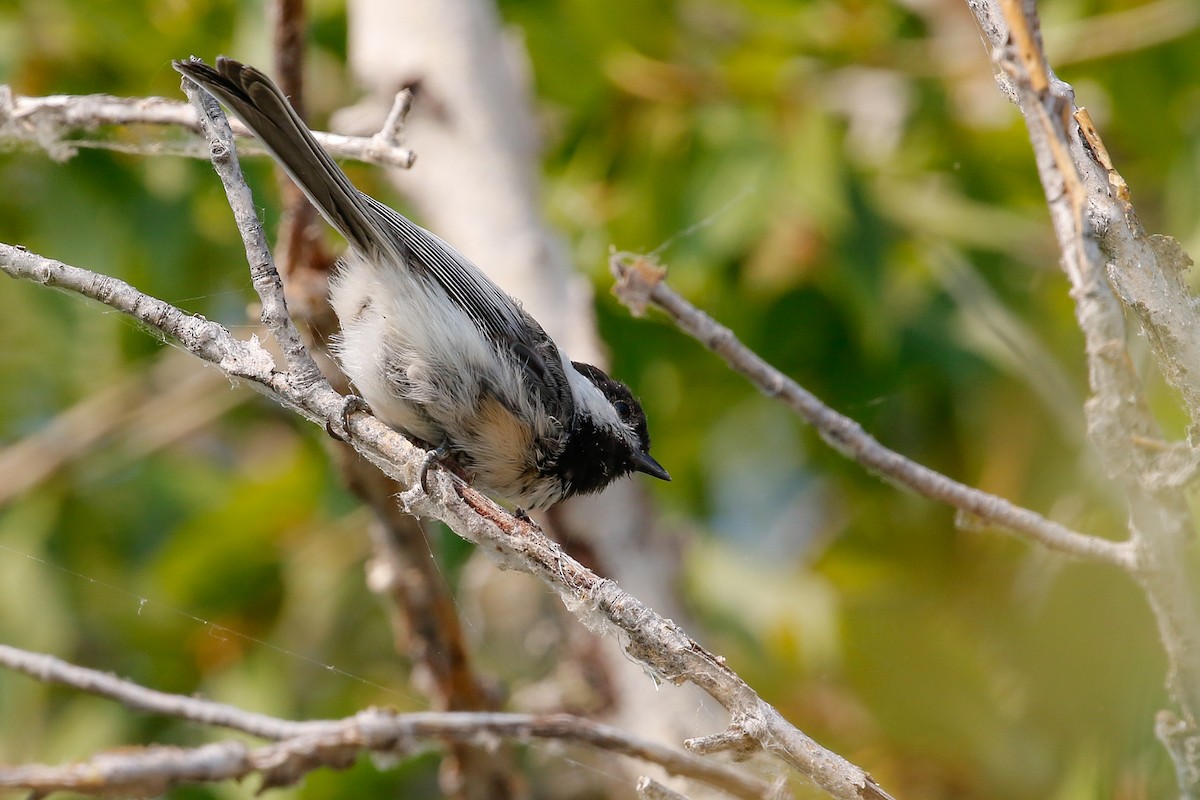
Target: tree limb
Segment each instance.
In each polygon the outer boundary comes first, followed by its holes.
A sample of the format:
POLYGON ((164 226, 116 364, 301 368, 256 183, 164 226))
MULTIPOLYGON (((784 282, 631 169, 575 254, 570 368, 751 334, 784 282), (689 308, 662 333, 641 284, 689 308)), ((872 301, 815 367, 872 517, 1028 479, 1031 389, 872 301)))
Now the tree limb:
POLYGON ((1081 559, 1098 561, 1131 570, 1135 555, 1130 545, 1080 533, 994 495, 972 488, 915 462, 880 444, 853 420, 833 410, 740 342, 734 333, 685 300, 662 280, 666 273, 645 258, 625 253, 613 253, 609 264, 619 283, 613 291, 636 314, 642 313, 648 301, 665 311, 679 328, 719 355, 731 368, 751 381, 764 394, 778 399, 810 423, 830 446, 888 481, 1037 542, 1050 549, 1081 559))
POLYGON ((1200 418, 1200 316, 1181 276, 1191 261, 1173 239, 1145 236, 1129 201, 1129 192, 1084 110, 1075 106, 1073 89, 1053 74, 1042 51, 1040 23, 1033 3, 1016 0, 973 0, 969 4, 990 44, 1012 97, 1024 116, 1076 308, 1077 321, 1085 337, 1092 397, 1087 406, 1090 435, 1109 474, 1122 484, 1129 496, 1131 542, 1135 557, 1130 571, 1148 597, 1169 662, 1168 687, 1183 716, 1169 736, 1159 735, 1175 761, 1183 796, 1200 797, 1200 603, 1192 550, 1195 528, 1184 488, 1195 472, 1195 453, 1178 464, 1162 464, 1174 449, 1151 446, 1165 439, 1148 408, 1143 389, 1128 353, 1122 301, 1137 314, 1163 375, 1180 393, 1196 427, 1200 418))
POLYGON ((0 644, 0 664, 46 683, 62 685, 110 698, 132 709, 230 729, 279 742, 274 746, 252 749, 240 742, 227 741, 194 749, 155 747, 101 754, 84 762, 59 766, 32 765, 0 768, 0 786, 43 792, 67 790, 90 794, 156 795, 179 783, 243 778, 255 772, 263 774, 264 788, 295 783, 305 772, 324 766, 344 769, 362 752, 407 754, 419 740, 436 739, 479 745, 497 737, 519 740, 546 739, 580 744, 657 764, 671 774, 693 778, 742 798, 762 798, 768 790, 767 784, 720 763, 635 737, 617 728, 567 714, 539 715, 480 712, 437 712, 399 713, 371 708, 342 720, 297 722, 280 719, 196 697, 166 693, 55 658, 0 644))
MULTIPOLYGON (((502 566, 533 574, 553 589, 572 612, 596 633, 616 634, 626 645, 626 651, 659 678, 677 684, 690 681, 706 691, 732 714, 732 727, 745 732, 763 748, 797 769, 833 797, 854 800, 889 797, 865 771, 823 747, 794 727, 725 664, 724 659, 708 652, 675 625, 620 588, 582 566, 532 524, 518 519, 444 469, 431 471, 428 495, 420 490, 419 475, 426 453, 369 414, 357 413, 349 416, 347 436, 356 450, 391 477, 410 488, 399 497, 408 513, 440 519, 459 535, 482 549, 502 566)), ((186 313, 119 280, 38 256, 18 247, 0 243, 0 270, 13 277, 72 291, 126 313, 232 377, 243 379, 278 403, 321 426, 340 427, 344 399, 323 380, 299 385, 289 373, 277 369, 273 359, 255 337, 242 342, 220 324, 186 313)))

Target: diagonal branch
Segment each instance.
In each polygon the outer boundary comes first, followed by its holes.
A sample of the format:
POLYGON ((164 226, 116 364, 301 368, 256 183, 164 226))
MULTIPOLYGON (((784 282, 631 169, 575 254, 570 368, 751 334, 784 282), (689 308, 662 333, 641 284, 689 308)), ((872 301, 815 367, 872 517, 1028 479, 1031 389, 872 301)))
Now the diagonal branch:
MULTIPOLYGON (((789 723, 719 657, 707 651, 669 620, 573 559, 531 523, 518 519, 443 469, 430 476, 428 495, 419 489, 419 475, 426 453, 370 415, 359 413, 350 417, 347 434, 356 451, 410 490, 399 497, 409 513, 440 519, 461 537, 478 546, 502 566, 536 575, 557 593, 568 608, 594 632, 614 634, 626 644, 626 651, 653 673, 672 683, 692 682, 709 693, 732 714, 732 727, 801 772, 833 797, 854 800, 889 797, 865 771, 823 747, 789 723)), ((322 380, 301 389, 288 374, 277 369, 271 356, 255 337, 242 342, 220 324, 186 313, 119 280, 38 256, 18 247, 0 244, 0 270, 10 276, 76 292, 129 315, 232 377, 243 379, 277 402, 321 426, 340 427, 344 399, 322 380)))
POLYGON ((830 446, 886 480, 1004 528, 1051 549, 1081 559, 1105 562, 1129 571, 1134 566, 1132 546, 1083 534, 996 496, 968 486, 917 463, 877 442, 855 421, 835 411, 741 343, 734 333, 689 303, 663 282, 664 271, 643 257, 614 252, 609 264, 618 281, 615 293, 636 314, 640 314, 648 301, 663 309, 680 328, 723 358, 729 366, 769 396, 779 399, 811 424, 830 446))
POLYGON ((201 131, 210 141, 211 160, 224 188, 246 251, 253 286, 261 301, 261 321, 280 344, 290 373, 303 386, 322 380, 320 371, 304 344, 299 333, 288 312, 283 287, 253 202, 252 194, 243 176, 233 142, 233 133, 215 98, 185 78, 181 86, 197 110, 201 131))

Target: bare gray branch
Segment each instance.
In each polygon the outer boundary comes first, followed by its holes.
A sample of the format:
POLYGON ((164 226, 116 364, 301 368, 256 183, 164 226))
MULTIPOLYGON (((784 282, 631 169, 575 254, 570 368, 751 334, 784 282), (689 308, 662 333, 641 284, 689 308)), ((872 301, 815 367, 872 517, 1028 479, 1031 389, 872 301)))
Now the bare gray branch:
MULTIPOLYGON (((91 135, 102 128, 135 126, 174 127, 199 133, 199 121, 194 111, 187 103, 161 98, 129 98, 106 95, 60 95, 33 97, 17 95, 6 85, 0 85, 0 145, 25 144, 42 150, 55 159, 67 160, 81 148, 95 148, 146 154, 173 154, 196 158, 209 158, 208 148, 193 140, 171 142, 157 138, 143 142, 97 137, 72 138, 80 132, 91 135)), ((380 136, 365 137, 316 132, 317 139, 334 156, 389 167, 407 169, 415 162, 415 155, 411 150, 398 146, 385 129, 380 136)), ((234 123, 243 153, 266 154, 244 126, 234 123)))
POLYGON ((664 272, 644 258, 624 253, 613 253, 609 264, 618 281, 617 296, 636 314, 642 313, 648 301, 665 311, 677 326, 723 358, 732 369, 747 378, 766 395, 781 400, 814 427, 830 446, 886 480, 1000 526, 1051 549, 1081 559, 1100 561, 1129 570, 1134 566, 1134 553, 1130 545, 1083 534, 996 496, 965 485, 913 461, 879 443, 855 421, 835 411, 741 343, 734 333, 682 298, 662 281, 664 272))
POLYGON ((580 744, 657 764, 669 773, 698 780, 742 798, 763 798, 769 785, 721 764, 630 735, 623 730, 568 714, 538 715, 479 712, 428 712, 403 714, 372 708, 342 720, 294 722, 247 711, 225 704, 152 690, 125 680, 53 658, 0 644, 0 663, 44 682, 63 685, 110 698, 138 711, 161 714, 226 728, 278 741, 278 745, 253 749, 239 742, 224 742, 191 750, 161 747, 101 754, 85 762, 58 766, 0 767, 0 786, 43 792, 67 790, 88 794, 156 795, 179 783, 222 780, 262 773, 265 787, 291 784, 316 767, 346 767, 363 751, 408 754, 420 740, 452 740, 483 745, 497 737, 520 740, 549 739, 580 744))
MULTIPOLYGON (((350 442, 359 453, 409 489, 400 498, 410 513, 440 519, 466 540, 477 545, 503 566, 534 574, 556 591, 570 610, 594 632, 614 634, 627 643, 626 651, 654 673, 673 683, 692 682, 709 693, 731 713, 735 725, 745 730, 762 748, 789 763, 832 796, 852 800, 889 797, 866 772, 815 742, 792 725, 723 662, 643 603, 581 565, 530 523, 520 520, 440 468, 429 480, 430 494, 420 491, 418 477, 426 453, 370 415, 359 413, 349 419, 350 442)), ((77 292, 131 315, 233 377, 244 379, 289 409, 320 425, 338 426, 344 399, 326 385, 317 384, 300 393, 287 373, 277 370, 270 355, 255 338, 241 342, 219 324, 187 314, 120 281, 0 244, 0 269, 11 276, 77 292)))

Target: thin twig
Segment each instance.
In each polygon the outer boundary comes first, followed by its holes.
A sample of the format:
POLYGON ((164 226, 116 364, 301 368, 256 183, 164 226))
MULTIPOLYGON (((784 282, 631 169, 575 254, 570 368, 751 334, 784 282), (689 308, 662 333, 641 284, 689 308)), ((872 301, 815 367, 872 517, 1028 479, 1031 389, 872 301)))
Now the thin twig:
POLYGON ((646 776, 640 776, 636 786, 638 796, 644 800, 689 800, 687 796, 668 787, 646 776))
POLYGON ((112 699, 133 710, 178 718, 201 724, 236 730, 262 738, 276 740, 300 736, 318 729, 320 723, 288 721, 244 710, 238 707, 194 697, 157 691, 107 673, 72 664, 50 655, 32 652, 0 643, 0 664, 9 669, 23 673, 43 683, 70 687, 77 690, 112 699))
POLYGON ((393 147, 397 146, 403 137, 408 115, 411 111, 414 97, 411 89, 406 88, 398 92, 379 132, 373 136, 383 145, 393 147))
POLYGON ((624 253, 613 253, 609 264, 618 281, 617 296, 638 315, 649 300, 666 312, 678 327, 721 356, 732 369, 750 380, 762 393, 780 400, 811 424, 830 446, 889 481, 1021 535, 1054 550, 1079 558, 1104 562, 1126 569, 1132 569, 1134 554, 1130 545, 1083 534, 996 496, 968 486, 928 468, 880 444, 855 421, 830 408, 797 383, 788 378, 739 341, 734 333, 683 299, 662 280, 664 272, 643 258, 624 253))
POLYGON ((283 287, 256 211, 251 192, 243 177, 228 121, 214 97, 185 77, 181 84, 198 113, 203 134, 209 138, 214 168, 221 180, 245 248, 253 286, 260 299, 262 324, 271 332, 282 348, 289 373, 302 391, 310 385, 323 380, 319 369, 302 341, 300 334, 288 313, 283 287))
MULTIPOLYGON (((60 160, 71 158, 78 148, 99 148, 134 153, 168 153, 197 158, 209 158, 208 151, 192 141, 174 143, 157 140, 142 143, 100 138, 72 138, 81 132, 91 134, 101 128, 113 126, 165 126, 200 132, 199 121, 190 104, 163 98, 129 98, 106 95, 56 95, 37 97, 15 95, 9 86, 0 84, 0 145, 11 146, 23 143, 37 148, 60 160)), ((316 138, 334 157, 408 170, 416 160, 411 150, 375 137, 349 136, 326 132, 315 132, 316 138)), ((249 131, 236 121, 233 125, 235 133, 245 143, 240 146, 243 153, 262 155, 265 151, 249 131)))
POLYGON ((481 745, 495 736, 520 740, 541 739, 572 742, 657 764, 670 773, 699 780, 739 797, 758 798, 766 794, 767 785, 728 766, 630 735, 622 730, 568 714, 538 715, 479 712, 424 712, 404 714, 371 708, 342 720, 294 722, 199 698, 160 692, 120 678, 65 662, 52 656, 0 645, 0 664, 45 682, 62 685, 113 699, 132 709, 217 726, 280 742, 279 746, 251 750, 230 741, 193 750, 154 748, 100 755, 86 762, 55 767, 36 766, 0 767, 0 786, 19 787, 36 791, 69 790, 100 794, 157 794, 165 787, 179 783, 243 777, 261 771, 268 786, 294 782, 301 774, 320 766, 345 766, 362 751, 406 753, 416 740, 441 739, 481 745), (197 770, 202 763, 216 771, 197 770))

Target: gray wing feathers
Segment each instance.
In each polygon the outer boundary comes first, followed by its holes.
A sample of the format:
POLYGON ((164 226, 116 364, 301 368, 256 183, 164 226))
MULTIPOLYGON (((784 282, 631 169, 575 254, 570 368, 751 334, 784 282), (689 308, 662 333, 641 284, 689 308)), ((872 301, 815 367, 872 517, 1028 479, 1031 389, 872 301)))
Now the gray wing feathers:
POLYGON ((488 339, 511 355, 526 374, 527 388, 540 397, 547 412, 566 425, 573 411, 573 400, 557 347, 540 326, 516 302, 448 244, 385 205, 359 191, 319 143, 272 81, 254 68, 226 58, 218 58, 216 69, 199 61, 175 61, 176 68, 222 101, 253 131, 332 226, 356 248, 369 256, 392 256, 415 273, 435 281, 460 306, 488 339))
POLYGON ((525 382, 528 388, 540 396, 547 411, 565 426, 573 412, 573 400, 558 348, 538 322, 472 264, 439 237, 412 222, 389 207, 367 196, 362 196, 385 223, 384 227, 396 238, 393 245, 411 267, 432 277, 467 314, 481 331, 492 341, 507 349, 527 374, 525 382))

